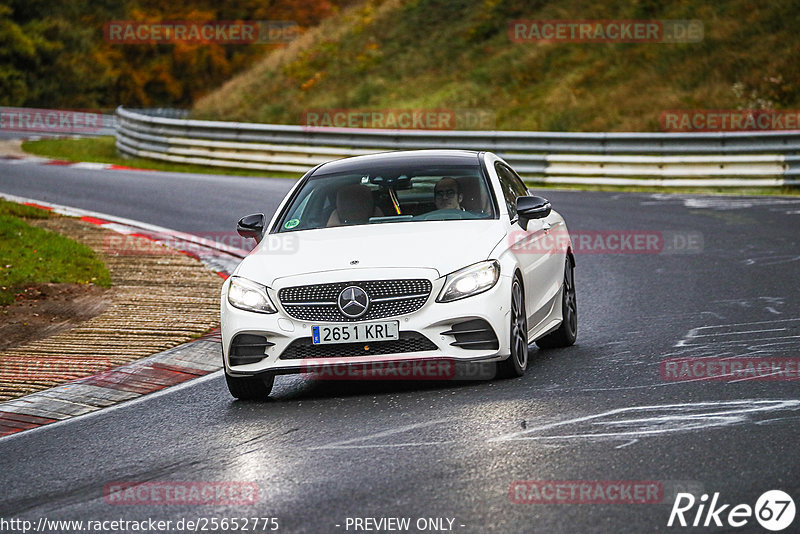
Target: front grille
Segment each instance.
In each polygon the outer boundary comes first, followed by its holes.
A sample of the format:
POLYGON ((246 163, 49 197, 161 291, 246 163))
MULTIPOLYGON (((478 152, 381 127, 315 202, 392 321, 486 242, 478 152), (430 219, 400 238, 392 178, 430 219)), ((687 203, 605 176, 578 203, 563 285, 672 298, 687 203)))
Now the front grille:
POLYGON ((382 341, 363 343, 353 343, 322 345, 314 345, 310 337, 297 339, 288 346, 280 356, 280 360, 288 360, 310 358, 329 358, 395 354, 436 350, 437 346, 423 335, 416 332, 399 332, 399 340, 382 341))
POLYGON ((287 314, 298 320, 324 322, 348 322, 372 320, 412 313, 422 307, 429 297, 433 284, 427 279, 400 280, 380 280, 345 282, 289 287, 279 290, 278 297, 287 314), (366 314, 354 319, 346 316, 338 309, 337 300, 340 293, 348 286, 359 286, 369 295, 370 303, 366 314))

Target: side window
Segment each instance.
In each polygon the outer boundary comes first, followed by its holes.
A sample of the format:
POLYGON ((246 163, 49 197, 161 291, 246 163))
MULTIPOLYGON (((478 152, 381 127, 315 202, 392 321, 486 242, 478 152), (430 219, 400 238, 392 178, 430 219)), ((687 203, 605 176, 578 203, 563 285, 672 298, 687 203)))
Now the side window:
POLYGON ((526 196, 528 193, 526 187, 519 177, 510 169, 498 162, 495 166, 498 174, 499 180, 510 217, 512 220, 517 216, 516 207, 516 198, 520 196, 526 196))
POLYGON ((512 182, 514 185, 517 197, 522 196, 529 196, 528 188, 522 180, 514 171, 509 169, 512 177, 512 182))

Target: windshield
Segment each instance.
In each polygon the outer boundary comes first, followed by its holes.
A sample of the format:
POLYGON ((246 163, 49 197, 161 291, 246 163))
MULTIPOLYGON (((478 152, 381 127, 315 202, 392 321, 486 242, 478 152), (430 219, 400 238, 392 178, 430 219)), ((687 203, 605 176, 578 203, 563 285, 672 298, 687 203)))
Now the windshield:
POLYGON ((495 218, 494 204, 486 180, 476 165, 450 166, 372 172, 366 171, 316 175, 309 178, 284 212, 279 224, 278 232, 284 232, 344 226, 440 220, 471 220, 495 218))

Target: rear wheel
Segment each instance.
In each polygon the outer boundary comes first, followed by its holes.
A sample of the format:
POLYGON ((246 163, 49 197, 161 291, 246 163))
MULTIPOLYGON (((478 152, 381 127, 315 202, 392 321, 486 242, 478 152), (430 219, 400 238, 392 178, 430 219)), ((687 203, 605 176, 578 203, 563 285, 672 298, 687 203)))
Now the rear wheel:
POLYGON ((510 347, 511 353, 509 357, 498 364, 499 376, 508 378, 523 376, 527 368, 528 362, 527 318, 525 310, 524 292, 519 278, 516 274, 512 283, 511 300, 510 329, 510 347))
POLYGON ((255 400, 266 399, 271 392, 274 382, 274 375, 263 375, 251 377, 233 377, 225 373, 225 377, 228 389, 233 397, 242 400, 255 400))
POLYGON ((558 329, 536 341, 536 344, 541 348, 555 348, 571 346, 575 343, 577 336, 577 310, 576 293, 574 275, 574 264, 572 258, 568 255, 566 260, 562 298, 562 311, 563 319, 561 324, 558 329))

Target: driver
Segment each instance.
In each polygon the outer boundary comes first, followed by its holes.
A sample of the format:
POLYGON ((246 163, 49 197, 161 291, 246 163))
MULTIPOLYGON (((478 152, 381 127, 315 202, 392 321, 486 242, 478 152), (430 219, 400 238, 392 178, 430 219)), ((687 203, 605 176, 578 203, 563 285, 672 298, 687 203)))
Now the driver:
POLYGON ((435 205, 437 210, 458 210, 465 211, 461 204, 463 200, 463 193, 461 193, 458 181, 451 177, 443 177, 437 183, 434 188, 434 197, 435 205))

